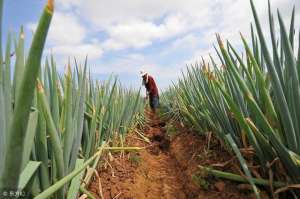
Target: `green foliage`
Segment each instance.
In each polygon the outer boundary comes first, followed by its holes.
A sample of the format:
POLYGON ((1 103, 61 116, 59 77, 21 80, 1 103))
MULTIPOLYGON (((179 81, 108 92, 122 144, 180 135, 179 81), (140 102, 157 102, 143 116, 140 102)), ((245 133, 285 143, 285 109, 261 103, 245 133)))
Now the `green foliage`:
POLYGON ((203 177, 198 173, 194 174, 192 176, 192 182, 193 182, 198 186, 206 190, 208 190, 210 185, 210 183, 203 177))
MULTIPOLYGON (((30 113, 30 108, 32 104, 34 96, 34 91, 36 78, 37 78, 41 63, 42 54, 53 13, 53 11, 48 4, 45 8, 40 19, 37 29, 34 35, 28 57, 26 62, 23 76, 21 78, 20 88, 15 97, 14 102, 14 109, 12 112, 12 95, 10 73, 10 37, 8 39, 8 45, 6 49, 5 66, 3 66, 3 61, 1 58, 1 74, 3 74, 3 85, 0 84, 2 93, 0 96, 4 97, 4 107, 1 107, 1 110, 5 110, 1 114, 5 115, 5 126, 0 127, 2 136, 6 141, 3 157, 0 158, 4 160, 0 170, 0 189, 16 189, 17 187, 22 167, 22 156, 26 134, 27 125, 30 113)), ((1 1, 1 8, 4 1, 1 1)), ((28 148, 32 146, 24 146, 28 148)), ((2 16, 2 9, 1 14, 2 16)))
MULTIPOLYGON (((165 105, 169 103, 170 113, 175 115, 187 125, 203 133, 209 130, 213 132, 227 143, 229 148, 234 149, 235 153, 239 154, 234 145, 241 149, 250 145, 254 148, 256 156, 262 167, 262 175, 267 177, 267 163, 273 161, 277 156, 285 167, 291 183, 299 183, 300 171, 300 149, 300 114, 300 82, 299 78, 300 64, 299 55, 300 47, 296 50, 294 45, 295 27, 295 14, 293 10, 288 34, 279 11, 278 14, 278 25, 280 36, 276 36, 274 19, 269 4, 269 18, 271 41, 269 47, 259 21, 254 4, 251 0, 251 6, 257 33, 251 25, 251 35, 252 47, 250 47, 246 39, 241 34, 241 42, 244 47, 242 54, 227 41, 225 44, 217 34, 218 48, 215 48, 221 64, 212 58, 209 63, 204 61, 199 64, 191 65, 179 80, 177 84, 173 85, 163 98, 165 105)), ((249 175, 247 168, 243 167, 244 171, 249 175)), ((242 161, 242 157, 238 159, 242 161)))
POLYGON ((129 160, 131 163, 132 164, 138 166, 141 164, 142 160, 142 159, 139 155, 135 153, 131 153, 129 159, 129 160))
MULTIPOLYGON (((14 40, 14 49, 11 45, 12 39, 9 33, 6 43, 4 57, 1 49, 0 57, 0 160, 0 189, 8 188, 13 189, 17 188, 20 183, 24 185, 22 176, 26 176, 26 184, 30 178, 31 185, 29 189, 31 198, 42 192, 37 198, 66 198, 70 192, 73 198, 79 188, 77 176, 75 183, 70 183, 73 178, 84 171, 91 164, 100 158, 98 151, 105 143, 109 143, 113 137, 124 140, 128 131, 144 121, 143 110, 143 102, 139 91, 123 88, 116 77, 111 77, 104 82, 95 81, 88 73, 87 57, 84 63, 80 63, 74 58, 74 64, 69 61, 65 74, 58 73, 56 63, 53 56, 45 59, 45 65, 41 64, 43 49, 53 13, 53 1, 49 0, 42 14, 30 48, 29 54, 25 57, 24 40, 24 32, 22 27, 18 39, 14 40), (39 168, 30 169, 30 177, 23 174, 32 162, 39 162, 39 168), (83 158, 81 164, 76 168, 78 157, 83 158), (10 64, 15 62, 14 71, 10 64)), ((2 16, 3 1, 0 0, 0 8, 2 16)))
POLYGON ((170 122, 169 121, 165 127, 167 136, 169 136, 171 139, 175 137, 179 132, 174 125, 175 124, 173 124, 170 122))

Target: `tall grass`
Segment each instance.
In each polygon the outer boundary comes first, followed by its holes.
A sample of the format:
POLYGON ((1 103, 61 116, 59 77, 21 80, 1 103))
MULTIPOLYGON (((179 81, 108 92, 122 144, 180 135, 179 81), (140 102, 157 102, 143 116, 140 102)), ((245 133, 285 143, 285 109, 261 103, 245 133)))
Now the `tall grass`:
MULTIPOLYGON (((54 9, 54 2, 49 0, 43 12, 33 38, 29 54, 25 57, 24 40, 24 32, 22 28, 19 37, 15 40, 9 33, 6 43, 4 57, 0 51, 0 160, 0 190, 8 191, 20 189, 25 189, 31 199, 36 196, 40 198, 75 198, 78 192, 81 179, 76 177, 76 182, 69 182, 74 178, 85 171, 87 167, 100 157, 99 147, 103 148, 105 144, 110 145, 113 139, 119 139, 123 142, 128 131, 143 120, 143 103, 138 91, 122 88, 116 76, 104 81, 96 81, 88 74, 87 57, 83 64, 74 59, 74 63, 69 61, 64 74, 58 73, 56 63, 52 56, 45 60, 45 64, 41 63, 43 50, 54 9), (14 48, 10 45, 14 41, 14 48), (15 63, 14 68, 11 63, 15 63)), ((1 9, 4 1, 0 1, 1 9)))
POLYGON ((300 83, 299 79, 300 63, 300 46, 295 50, 295 9, 291 12, 292 16, 290 22, 289 30, 287 30, 280 12, 277 13, 279 34, 275 31, 277 27, 269 3, 269 20, 271 41, 267 43, 267 38, 264 34, 253 1, 250 0, 251 7, 255 22, 255 28, 251 26, 251 36, 252 46, 250 47, 248 42, 241 33, 241 42, 244 47, 242 55, 231 45, 229 41, 223 42, 221 37, 217 35, 218 46, 217 53, 219 61, 211 59, 195 65, 191 65, 179 80, 178 84, 174 85, 166 96, 166 101, 172 101, 175 114, 180 116, 186 124, 194 128, 199 132, 212 131, 221 139, 227 143, 229 134, 239 148, 253 146, 258 162, 261 166, 262 176, 268 178, 268 165, 278 157, 280 164, 274 164, 271 168, 275 178, 291 183, 299 183, 300 171, 300 124, 299 120, 300 96, 300 83), (279 165, 284 165, 284 171, 279 165), (220 61, 221 65, 215 64, 220 61))

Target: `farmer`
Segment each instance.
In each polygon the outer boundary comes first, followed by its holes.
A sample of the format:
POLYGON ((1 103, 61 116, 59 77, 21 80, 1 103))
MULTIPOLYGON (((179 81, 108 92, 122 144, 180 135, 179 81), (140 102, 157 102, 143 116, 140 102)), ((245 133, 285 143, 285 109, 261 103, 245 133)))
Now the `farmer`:
POLYGON ((145 86, 146 90, 146 99, 149 98, 149 103, 153 113, 155 113, 157 108, 158 108, 159 104, 159 98, 158 89, 154 80, 152 76, 148 75, 148 73, 147 73, 143 71, 140 72, 142 79, 143 77, 143 85, 145 86))

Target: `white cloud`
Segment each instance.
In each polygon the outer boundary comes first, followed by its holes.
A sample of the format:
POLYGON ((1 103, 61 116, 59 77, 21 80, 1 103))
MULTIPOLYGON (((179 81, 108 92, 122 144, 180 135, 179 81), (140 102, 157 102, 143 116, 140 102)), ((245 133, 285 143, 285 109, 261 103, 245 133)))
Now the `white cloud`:
MULTIPOLYGON (((91 28, 97 30, 101 30, 107 33, 109 37, 104 43, 105 48, 109 50, 119 50, 129 48, 143 48, 153 44, 153 43, 172 38, 191 32, 195 30, 200 30, 211 33, 220 32, 226 38, 235 40, 239 38, 238 31, 249 33, 249 24, 252 19, 252 15, 249 1, 245 0, 190 0, 186 1, 178 0, 166 0, 162 1, 158 0, 147 1, 135 0, 128 1, 114 0, 109 1, 89 0, 84 0, 78 7, 80 16, 87 19, 91 24, 91 28)), ((255 0, 257 10, 261 17, 265 18, 267 14, 266 9, 267 1, 255 0)), ((273 7, 283 7, 283 13, 290 11, 283 6, 282 0, 271 0, 273 7)), ((295 3, 295 0, 287 0, 283 5, 295 3)), ((210 35, 209 40, 214 39, 214 35, 210 35)))
POLYGON ((177 0, 163 0, 165 1, 155 0, 150 1, 132 0, 128 1, 118 0, 103 1, 95 0, 82 0, 80 6, 81 12, 83 16, 89 18, 95 26, 99 28, 104 27, 108 25, 115 24, 134 19, 142 19, 147 21, 161 18, 166 16, 171 13, 183 13, 189 15, 198 15, 204 16, 209 10, 208 6, 212 5, 211 0, 191 0, 187 1, 177 0))
POLYGON ((60 8, 65 9, 70 9, 74 7, 79 6, 81 4, 81 0, 56 0, 56 4, 59 5, 56 7, 60 8))
MULTIPOLYGON (((219 65, 220 63, 214 48, 213 49, 213 44, 216 44, 216 40, 215 33, 220 33, 222 40, 224 41, 228 40, 234 46, 240 48, 242 44, 239 32, 243 32, 242 33, 244 37, 248 38, 249 45, 251 41, 250 38, 250 22, 254 22, 253 21, 252 13, 249 1, 241 1, 237 0, 232 2, 230 7, 226 7, 224 2, 224 4, 220 4, 220 20, 207 29, 202 31, 202 39, 203 45, 199 47, 191 57, 191 58, 186 60, 185 63, 189 64, 201 61, 203 56, 206 61, 210 61, 209 53, 219 65)), ((297 17, 297 13, 300 13, 300 8, 300 4, 296 4, 297 1, 291 0, 284 1, 278 0, 271 0, 271 4, 273 13, 275 18, 275 25, 278 26, 276 9, 279 8, 280 11, 286 24, 289 25, 290 16, 293 3, 296 5, 296 21, 300 21, 300 14, 297 17)), ((263 28, 264 34, 268 42, 270 37, 269 32, 268 16, 267 7, 267 1, 261 1, 257 0, 255 3, 256 9, 259 15, 260 21, 263 28)), ((299 29, 299 25, 296 23, 296 29, 300 30, 299 29)))
POLYGON ((132 54, 128 54, 127 57, 134 60, 145 60, 145 56, 142 54, 134 53, 130 53, 132 54))
MULTIPOLYGON (((70 13, 55 12, 51 24, 48 35, 48 39, 51 45, 62 44, 77 44, 82 42, 86 36, 87 32, 84 26, 80 23, 78 18, 74 14, 70 13)), ((37 23, 33 23, 31 22, 27 24, 28 28, 34 32, 37 27, 37 23)))
MULTIPOLYGON (((137 75, 141 67, 145 67, 149 72, 158 77, 161 84, 166 85, 176 78, 180 71, 186 64, 201 60, 201 56, 208 58, 209 53, 216 57, 212 44, 216 43, 215 33, 220 33, 223 39, 227 39, 235 46, 241 46, 239 30, 248 38, 250 31, 250 22, 253 21, 249 0, 154 0, 150 1, 144 0, 109 0, 57 0, 57 9, 49 35, 50 49, 60 57, 75 56, 85 56, 88 52, 91 59, 97 60, 91 63, 97 66, 91 69, 97 74, 105 74, 114 72, 122 75, 126 74, 137 75), (184 57, 175 64, 171 64, 167 59, 163 65, 160 59, 164 56, 174 57, 187 52, 192 52, 189 58, 184 57), (113 60, 98 62, 99 58, 108 51, 113 60), (156 50, 149 52, 142 51, 151 45, 156 50), (123 57, 118 57, 120 50, 127 50, 126 56, 120 51, 123 57), (166 47, 159 46, 162 42, 171 43, 166 47), (98 37, 98 33, 102 35, 98 37)), ((290 17, 292 5, 296 3, 296 22, 299 22, 300 14, 300 4, 298 0, 270 0, 274 11, 279 7, 286 22, 290 23, 286 20, 290 17)), ((263 27, 268 33, 267 0, 254 0, 263 27)), ((27 26, 34 30, 35 23, 27 26)), ((299 23, 295 24, 299 29, 299 23)), ((276 12, 273 17, 277 17, 276 12)))
POLYGON ((75 57, 80 59, 84 59, 85 56, 88 56, 89 60, 94 60, 101 57, 103 53, 103 50, 96 44, 76 44, 72 45, 56 45, 48 50, 48 53, 52 53, 60 56, 67 57, 75 57))
POLYGON ((183 33, 187 32, 189 29, 189 23, 183 15, 178 14, 172 15, 165 18, 163 22, 157 25, 153 22, 146 21, 138 19, 120 23, 116 25, 107 26, 106 30, 109 36, 108 40, 104 42, 104 47, 110 50, 118 50, 126 48, 141 48, 152 44, 156 40, 161 40, 168 39, 183 33))
MULTIPOLYGON (((196 30, 200 30, 206 34, 207 41, 214 41, 214 37, 213 33, 220 32, 223 37, 237 41, 239 37, 238 32, 241 31, 245 33, 249 33, 249 23, 252 18, 249 0, 190 0, 186 1, 178 0, 166 0, 162 1, 158 0, 147 1, 135 0, 126 1, 120 0, 112 0, 108 1, 100 0, 58 0, 58 9, 68 10, 63 14, 58 12, 54 18, 53 26, 55 30, 51 31, 49 37, 58 42, 74 42, 82 40, 86 32, 87 24, 90 31, 95 32, 100 30, 105 32, 108 36, 103 45, 106 50, 120 50, 130 48, 143 48, 157 42, 186 34, 196 30), (78 18, 82 19, 80 24, 78 18)), ((296 4, 295 0, 289 0, 282 2, 282 0, 271 0, 273 7, 280 6, 285 14, 291 10, 286 5, 296 4)), ((265 17, 267 14, 266 9, 267 1, 255 0, 256 7, 261 16, 265 17)))
MULTIPOLYGON (((76 14, 68 12, 62 13, 64 12, 57 11, 54 15, 51 24, 48 35, 48 43, 46 53, 47 54, 53 53, 57 57, 59 66, 60 65, 66 64, 69 57, 74 57, 83 60, 87 54, 90 60, 95 60, 101 57, 103 53, 103 51, 97 38, 92 38, 88 41, 88 35, 86 27, 80 21, 76 14)), ((34 32, 38 24, 34 23, 28 23, 26 27, 34 32)), ((59 1, 66 7, 72 6, 68 3, 77 3, 70 1, 59 1)), ((77 4, 72 4, 73 7, 77 4)))
POLYGON ((113 73, 114 74, 118 74, 121 78, 128 76, 132 77, 132 78, 129 84, 128 80, 122 82, 124 86, 129 87, 133 86, 136 87, 140 86, 141 84, 139 73, 142 70, 147 72, 154 77, 160 89, 164 89, 169 86, 171 81, 176 81, 180 74, 180 70, 186 66, 179 64, 172 66, 163 66, 157 63, 151 62, 151 60, 146 59, 134 58, 135 56, 131 57, 130 54, 128 57, 120 58, 115 59, 112 63, 99 64, 96 66, 91 68, 94 76, 101 75, 105 75, 113 73))
POLYGON ((103 31, 107 33, 109 38, 104 43, 105 48, 111 50, 117 50, 129 48, 142 48, 150 45, 156 41, 160 41, 172 38, 175 36, 181 35, 193 29, 207 26, 211 21, 211 11, 216 2, 207 0, 201 0, 199 4, 197 0, 191 0, 187 3, 180 0, 169 0, 161 1, 157 0, 149 1, 142 1, 138 0, 126 1, 115 0, 109 1, 87 0, 83 1, 79 1, 82 3, 76 8, 80 11, 76 12, 84 19, 90 23, 90 28, 95 31, 103 31))
POLYGON ((30 22, 26 24, 26 27, 29 31, 34 32, 35 31, 37 27, 37 23, 30 22))
POLYGON ((177 52, 188 51, 193 51, 199 48, 200 45, 203 44, 203 40, 199 35, 199 34, 190 33, 182 37, 180 37, 175 40, 168 46, 160 52, 161 57, 162 56, 171 55, 177 52))
POLYGON ((82 42, 86 36, 87 32, 84 26, 80 22, 74 14, 69 13, 55 12, 51 26, 49 32, 49 40, 54 44, 77 44, 82 42))

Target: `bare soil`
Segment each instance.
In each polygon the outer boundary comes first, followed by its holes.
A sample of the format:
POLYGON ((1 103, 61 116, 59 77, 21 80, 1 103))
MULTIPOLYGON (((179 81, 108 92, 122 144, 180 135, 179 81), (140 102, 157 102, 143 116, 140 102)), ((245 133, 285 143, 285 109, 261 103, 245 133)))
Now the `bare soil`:
POLYGON ((220 166, 222 170, 235 171, 235 161, 229 153, 223 148, 221 143, 216 138, 212 137, 208 140, 208 136, 200 136, 188 131, 183 127, 177 124, 173 128, 177 130, 171 139, 168 135, 168 130, 165 124, 157 119, 152 118, 149 127, 145 128, 144 133, 151 141, 151 144, 144 141, 135 132, 128 135, 126 142, 126 146, 138 146, 146 148, 137 152, 122 153, 113 153, 111 157, 107 156, 99 165, 98 169, 99 177, 95 177, 89 187, 89 191, 97 198, 111 199, 115 198, 124 199, 216 199, 226 199, 255 198, 249 190, 240 189, 237 183, 209 177, 205 177, 199 172, 198 165, 206 166, 211 165, 220 166))

